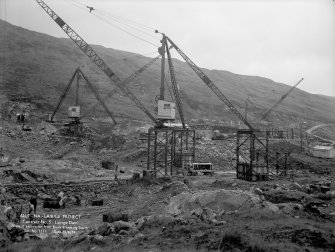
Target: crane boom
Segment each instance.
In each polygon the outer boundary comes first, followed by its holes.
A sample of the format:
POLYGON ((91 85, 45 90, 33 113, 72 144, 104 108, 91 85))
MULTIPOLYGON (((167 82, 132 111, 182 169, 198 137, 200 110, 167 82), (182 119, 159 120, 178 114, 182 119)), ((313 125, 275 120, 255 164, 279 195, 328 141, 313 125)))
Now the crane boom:
MULTIPOLYGON (((173 91, 175 98, 178 111, 183 128, 185 128, 185 124, 184 115, 182 107, 181 98, 179 90, 177 85, 177 81, 175 75, 175 73, 171 57, 170 51, 166 42, 165 42, 169 68, 171 78, 172 88, 173 86, 173 91)), ((164 37, 163 39, 165 39, 164 37)))
POLYGON ((93 85, 84 74, 81 70, 80 67, 78 70, 81 74, 82 76, 85 80, 88 85, 91 89, 93 93, 98 101, 103 107, 108 115, 110 116, 114 123, 114 124, 118 124, 117 123, 112 112, 109 110, 106 104, 93 85))
POLYGON ((301 83, 304 79, 305 78, 300 79, 293 87, 291 87, 289 91, 282 96, 281 97, 262 117, 262 120, 266 118, 270 113, 270 112, 278 106, 291 92, 295 89, 297 85, 301 83))
MULTIPOLYGON (((126 85, 133 81, 135 78, 148 68, 157 61, 160 57, 160 55, 158 55, 158 56, 152 59, 146 64, 132 74, 122 81, 122 85, 126 85)), ((116 89, 111 90, 104 99, 106 101, 113 96, 118 93, 118 88, 114 88, 116 89)), ((96 103, 87 110, 81 117, 82 118, 95 109, 99 106, 99 103, 96 103)))
POLYGON ((61 105, 63 101, 67 95, 71 85, 75 77, 78 72, 79 68, 78 67, 70 79, 68 83, 59 100, 54 111, 53 110, 53 114, 51 116, 50 121, 53 122, 53 120, 61 105))
POLYGON ((171 44, 177 51, 186 62, 193 70, 212 91, 217 95, 219 99, 223 101, 225 105, 229 107, 232 112, 246 125, 251 129, 253 129, 253 128, 250 124, 244 117, 237 109, 220 90, 198 66, 175 44, 170 38, 166 36, 167 39, 171 44))
POLYGON ((46 4, 41 0, 35 0, 45 11, 61 28, 79 48, 108 76, 119 89, 135 103, 137 107, 141 109, 152 121, 156 123, 156 119, 154 117, 144 106, 136 97, 127 87, 122 85, 122 81, 120 79, 103 60, 93 49, 90 45, 85 42, 70 26, 62 19, 46 4))

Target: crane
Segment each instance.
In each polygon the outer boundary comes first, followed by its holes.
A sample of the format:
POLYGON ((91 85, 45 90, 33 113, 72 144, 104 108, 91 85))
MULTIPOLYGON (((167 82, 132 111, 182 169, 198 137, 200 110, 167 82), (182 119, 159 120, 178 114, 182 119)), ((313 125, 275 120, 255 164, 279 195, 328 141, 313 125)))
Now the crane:
POLYGON ((165 35, 163 33, 163 40, 165 40, 164 45, 165 43, 167 55, 170 74, 173 91, 173 93, 175 97, 177 108, 180 118, 180 119, 182 123, 182 127, 185 128, 185 122, 184 115, 182 107, 181 98, 177 82, 175 75, 175 73, 171 57, 170 50, 166 41, 165 35))
MULTIPOLYGON (((122 81, 122 85, 126 85, 133 81, 135 78, 148 68, 157 61, 160 57, 160 55, 158 55, 158 56, 152 59, 146 64, 132 74, 122 81)), ((120 89, 116 88, 112 90, 111 90, 104 99, 106 101, 113 96, 119 92, 118 90, 120 89)), ((82 114, 80 118, 82 118, 92 111, 96 109, 99 105, 99 102, 98 102, 92 106, 83 114, 82 114)))
POLYGON ((267 112, 263 114, 262 119, 263 120, 268 116, 273 109, 274 109, 287 97, 298 85, 299 84, 305 79, 303 78, 299 80, 294 86, 290 88, 288 92, 287 92, 282 96, 281 97, 267 112))
POLYGON ((156 124, 156 119, 127 87, 123 84, 121 80, 104 61, 93 49, 89 44, 85 42, 83 38, 82 38, 61 18, 46 4, 41 0, 35 0, 44 10, 69 37, 79 48, 85 54, 99 67, 101 71, 105 73, 120 90, 135 103, 136 106, 140 109, 156 124))
MULTIPOLYGON (((224 102, 224 103, 249 129, 253 130, 253 128, 251 125, 245 118, 235 107, 229 100, 220 90, 209 78, 185 53, 167 36, 165 36, 167 40, 177 51, 180 55, 192 69, 198 76, 214 93, 220 100, 224 102)), ((158 33, 157 29, 155 33, 158 33)))
POLYGON ((112 112, 108 108, 104 101, 95 88, 79 67, 78 67, 72 76, 69 82, 61 95, 56 107, 48 121, 50 122, 54 122, 54 118, 70 89, 72 83, 77 75, 77 80, 76 93, 75 102, 74 106, 70 106, 68 109, 68 117, 72 119, 70 122, 63 125, 68 127, 68 132, 73 132, 76 137, 81 132, 82 128, 82 123, 80 119, 79 92, 79 81, 81 78, 84 79, 96 98, 103 107, 107 113, 111 118, 115 124, 117 123, 112 112))

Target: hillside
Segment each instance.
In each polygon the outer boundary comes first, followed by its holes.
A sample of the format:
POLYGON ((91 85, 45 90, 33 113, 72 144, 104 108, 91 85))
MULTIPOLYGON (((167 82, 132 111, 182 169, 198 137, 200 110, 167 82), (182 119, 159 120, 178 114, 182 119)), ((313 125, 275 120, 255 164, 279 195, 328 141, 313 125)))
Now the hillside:
MULTIPOLYGON (((103 94, 115 87, 108 79, 76 46, 70 39, 58 38, 25 29, 9 24, 7 28, 7 35, 9 43, 6 49, 7 74, 6 83, 1 83, 1 91, 9 100, 25 97, 35 104, 37 109, 41 112, 51 111, 76 68, 80 65, 86 75, 99 90, 103 94)), ((203 70, 244 115, 245 98, 250 97, 253 103, 249 104, 250 120, 256 122, 265 111, 273 104, 288 90, 289 86, 261 77, 240 75, 220 70, 209 70, 203 70)), ((180 87, 187 118, 203 118, 223 120, 230 120, 235 118, 232 114, 204 84, 189 67, 185 62, 174 60, 177 78, 180 87)), ((324 122, 335 122, 335 97, 315 95, 296 89, 291 94, 268 118, 283 125, 304 120, 324 122)), ((150 60, 149 58, 131 53, 95 45, 94 47, 100 55, 121 79, 125 78, 150 60)), ((158 61, 129 85, 131 89, 142 102, 154 113, 155 96, 159 93, 160 77, 160 62, 158 61)), ((118 96, 108 101, 108 105, 118 116, 140 119, 146 118, 144 113, 135 107, 127 97, 118 96)), ((96 101, 87 86, 82 85, 80 102, 84 109, 96 101)), ((101 107, 94 115, 95 117, 106 116, 101 107)), ((70 104, 75 91, 71 91, 66 104, 70 104)), ((3 36, 0 36, 0 48, 4 47, 3 36)), ((3 32, 4 21, 0 20, 0 31, 3 32)), ((1 53, 0 62, 4 60, 1 53)), ((182 49, 187 53, 187 48, 182 49)))

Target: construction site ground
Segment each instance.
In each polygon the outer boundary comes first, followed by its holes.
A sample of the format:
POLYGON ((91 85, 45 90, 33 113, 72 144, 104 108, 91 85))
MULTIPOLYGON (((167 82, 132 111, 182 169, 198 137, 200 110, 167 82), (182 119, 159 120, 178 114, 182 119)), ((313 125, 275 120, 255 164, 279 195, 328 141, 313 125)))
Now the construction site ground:
POLYGON ((1 185, 7 189, 6 196, 17 204, 23 204, 25 213, 29 199, 35 194, 38 200, 37 215, 80 215, 79 224, 86 229, 70 235, 37 233, 11 226, 3 214, 4 207, 1 208, 0 241, 0 251, 211 251, 335 251, 335 159, 323 159, 311 157, 301 153, 299 147, 282 141, 272 147, 290 151, 287 175, 280 177, 273 176, 267 181, 250 182, 237 179, 234 164, 234 139, 213 141, 208 139, 199 139, 196 151, 196 162, 213 162, 215 171, 214 175, 160 177, 156 179, 142 178, 142 171, 146 169, 146 142, 139 139, 139 131, 137 127, 130 128, 124 127, 117 131, 111 129, 100 134, 92 130, 84 137, 78 138, 62 136, 43 130, 22 131, 19 125, 9 122, 3 125, 3 145, 9 160, 9 165, 1 167, 1 185), (64 209, 55 209, 43 208, 43 201, 48 198, 55 198, 61 190, 68 198, 64 209), (123 214, 128 216, 128 220, 118 221, 111 223, 103 222, 103 214, 119 215, 123 214), (118 164, 117 180, 115 180, 115 170, 102 168, 101 162, 107 160, 118 164), (91 206, 91 200, 103 199, 103 206, 91 206), (80 205, 75 204, 75 196, 80 196, 80 205), (132 177, 137 172, 141 173, 141 178, 132 177))

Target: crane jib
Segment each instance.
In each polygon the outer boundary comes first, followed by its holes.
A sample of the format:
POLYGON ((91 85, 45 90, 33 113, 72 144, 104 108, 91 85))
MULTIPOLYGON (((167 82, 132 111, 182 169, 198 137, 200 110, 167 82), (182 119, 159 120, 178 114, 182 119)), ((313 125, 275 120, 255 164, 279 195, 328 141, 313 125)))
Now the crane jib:
MULTIPOLYGON (((63 19, 58 16, 55 20, 55 21, 63 30, 63 27, 67 24, 62 20, 63 19)), ((97 56, 93 50, 91 49, 89 45, 85 43, 85 47, 83 48, 81 45, 81 49, 85 51, 85 53, 88 53, 88 50, 91 50, 94 55, 88 55, 91 56, 97 56)), ((108 67, 103 70, 108 77, 110 78, 115 75, 114 74, 113 71, 109 68, 108 67)), ((76 40, 75 43, 83 42, 83 40, 79 39, 81 40, 76 40)), ((98 60, 100 59, 99 57, 98 60)), ((104 63, 103 65, 105 65, 104 63)))
POLYGON ((57 23, 62 29, 65 24, 65 22, 59 17, 58 16, 55 20, 56 24, 57 23))
POLYGON ((119 78, 106 64, 84 40, 63 20, 54 12, 41 0, 35 0, 45 11, 61 28, 70 38, 81 50, 83 52, 100 68, 100 70, 104 72, 120 90, 134 102, 136 106, 140 109, 156 124, 156 119, 144 106, 129 89, 125 86, 123 86, 121 81, 119 78))

